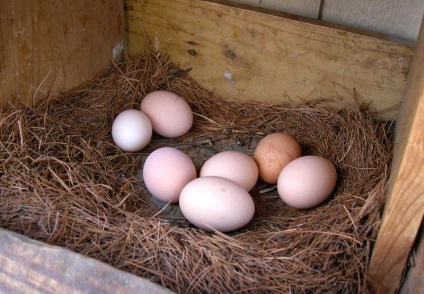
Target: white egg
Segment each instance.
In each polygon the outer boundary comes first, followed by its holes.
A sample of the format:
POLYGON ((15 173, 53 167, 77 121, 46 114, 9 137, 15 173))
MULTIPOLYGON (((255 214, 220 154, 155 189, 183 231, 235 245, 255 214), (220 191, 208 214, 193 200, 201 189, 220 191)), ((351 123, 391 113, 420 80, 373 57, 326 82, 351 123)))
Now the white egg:
POLYGON ((241 228, 250 222, 255 212, 255 206, 252 197, 245 189, 234 182, 225 178, 214 176, 205 176, 194 180, 188 183, 181 192, 179 204, 182 213, 188 221, 199 228, 208 231, 216 230, 222 232, 230 232, 241 228))
POLYGON ((147 146, 151 139, 152 135, 152 128, 151 123, 148 117, 142 112, 138 110, 132 109, 128 109, 120 113, 115 119, 112 126, 112 137, 116 145, 121 149, 125 151, 133 152, 138 151, 142 149, 147 146))

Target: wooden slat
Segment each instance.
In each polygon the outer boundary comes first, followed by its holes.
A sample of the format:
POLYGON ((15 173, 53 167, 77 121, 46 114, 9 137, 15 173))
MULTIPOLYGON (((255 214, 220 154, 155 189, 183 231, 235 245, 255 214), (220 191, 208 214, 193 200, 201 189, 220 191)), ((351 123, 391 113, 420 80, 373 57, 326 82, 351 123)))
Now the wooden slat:
POLYGON ((369 269, 369 275, 377 293, 394 293, 399 286, 407 258, 424 215, 424 79, 424 21, 423 19, 417 45, 413 63, 403 97, 403 104, 397 124, 397 130, 396 145, 392 168, 387 201, 382 223, 375 246, 369 269))
POLYGON ((416 248, 411 252, 410 261, 410 265, 406 275, 405 279, 402 284, 399 294, 409 294, 424 293, 424 278, 423 280, 424 274, 424 235, 423 226, 421 226, 421 230, 419 234, 418 239, 416 242, 416 248))
POLYGON ((382 33, 414 41, 416 41, 418 35, 421 19, 424 12, 424 0, 410 0, 406 1, 392 0, 335 0, 323 0, 324 2, 322 13, 322 19, 328 21, 382 33))
MULTIPOLYGON (((359 102, 371 103, 371 109, 383 110, 399 104, 413 53, 411 46, 393 41, 366 35, 340 27, 326 27, 320 22, 293 17, 280 13, 261 10, 252 10, 248 7, 238 5, 228 6, 216 1, 182 0, 125 0, 126 13, 127 50, 130 57, 136 57, 146 46, 145 33, 149 36, 155 49, 169 52, 170 58, 182 68, 192 68, 191 75, 204 87, 223 97, 241 100, 259 100, 272 102, 291 101, 298 102, 304 99, 327 98, 338 98, 351 101, 354 87, 359 102)), ((396 111, 384 114, 384 118, 394 118, 396 111)))
POLYGON ((283 12, 297 15, 305 17, 313 18, 317 19, 319 14, 320 4, 321 0, 301 0, 303 1, 295 0, 231 0, 234 2, 255 6, 263 8, 271 9, 283 12))
POLYGON ((120 271, 106 264, 59 247, 51 246, 35 241, 23 236, 0 228, 0 293, 7 293, 79 293, 116 293, 131 294, 135 293, 158 294, 167 294, 174 293, 145 279, 120 271))
POLYGON ((18 100, 28 104, 35 102, 51 93, 55 95, 62 91, 66 91, 92 78, 95 74, 111 65, 111 57, 120 58, 123 54, 123 0, 111 1, 67 0, 55 1, 43 0, 37 1, 15 0, 1 0, 0 18, 0 108, 9 103, 18 100))

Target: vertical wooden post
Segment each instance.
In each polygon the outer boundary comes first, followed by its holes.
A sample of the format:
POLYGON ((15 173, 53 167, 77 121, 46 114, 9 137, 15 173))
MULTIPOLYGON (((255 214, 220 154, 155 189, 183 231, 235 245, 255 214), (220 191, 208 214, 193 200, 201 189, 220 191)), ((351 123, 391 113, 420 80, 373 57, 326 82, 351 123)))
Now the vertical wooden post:
POLYGON ((413 62, 403 96, 403 100, 397 124, 397 130, 395 151, 387 200, 382 223, 374 249, 369 268, 370 284, 376 293, 395 293, 399 287, 408 256, 415 239, 424 214, 424 18, 417 42, 413 62))

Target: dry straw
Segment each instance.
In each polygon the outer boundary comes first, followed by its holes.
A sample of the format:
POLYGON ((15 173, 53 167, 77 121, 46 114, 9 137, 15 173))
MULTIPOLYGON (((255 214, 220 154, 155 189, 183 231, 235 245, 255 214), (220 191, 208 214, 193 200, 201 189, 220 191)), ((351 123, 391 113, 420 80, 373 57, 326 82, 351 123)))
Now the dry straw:
POLYGON ((261 102, 241 103, 224 100, 203 89, 183 71, 178 69, 163 54, 145 53, 136 60, 117 65, 88 84, 58 98, 47 99, 35 107, 8 108, 0 113, 0 226, 50 244, 58 245, 106 262, 117 268, 144 277, 179 293, 359 293, 365 290, 367 266, 379 226, 391 161, 392 143, 384 125, 373 122, 367 113, 356 107, 341 103, 336 110, 317 102, 300 105, 269 105, 261 102), (259 183, 251 193, 256 205, 256 215, 245 228, 230 234, 208 233, 190 226, 181 215, 177 205, 164 205, 152 199, 144 187, 140 175, 143 161, 149 152, 161 146, 173 146, 187 152, 199 167, 208 157, 219 151, 233 149, 252 154, 257 141, 266 134, 277 131, 290 133, 300 142, 304 154, 320 154, 336 164, 339 175, 336 191, 326 203, 314 209, 298 211, 284 205, 272 187, 259 183), (157 89, 170 90, 186 98, 195 113, 194 125, 190 133, 182 138, 171 140, 155 137, 148 147, 140 153, 124 153, 112 143, 110 132, 114 117, 124 109, 138 108, 143 96, 157 89))

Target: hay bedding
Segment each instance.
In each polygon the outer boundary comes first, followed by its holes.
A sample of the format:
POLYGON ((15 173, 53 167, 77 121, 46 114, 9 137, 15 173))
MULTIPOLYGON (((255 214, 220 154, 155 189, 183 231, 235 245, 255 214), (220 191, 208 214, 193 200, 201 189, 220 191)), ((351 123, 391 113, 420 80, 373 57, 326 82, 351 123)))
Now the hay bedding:
POLYGON ((119 269, 145 277, 176 292, 187 293, 268 293, 273 292, 312 293, 356 293, 365 291, 367 265, 379 225, 391 158, 392 142, 383 124, 374 124, 368 115, 357 107, 347 105, 341 110, 333 110, 316 102, 297 106, 268 104, 256 102, 242 104, 223 100, 206 91, 187 76, 186 72, 178 69, 162 54, 145 53, 138 60, 120 64, 87 84, 57 99, 47 99, 36 107, 2 110, 0 118, 0 226, 50 244, 58 245, 106 262, 119 269), (285 131, 297 138, 305 154, 320 154, 335 163, 339 173, 338 186, 329 201, 314 209, 297 211, 284 205, 273 187, 259 183, 251 193, 256 205, 256 214, 248 226, 232 234, 207 233, 193 227, 184 220, 176 205, 165 205, 151 198, 143 186, 141 168, 144 160, 151 151, 161 146, 175 146, 190 155, 198 168, 210 156, 222 150, 240 150, 252 155, 257 140, 273 131, 285 131), (114 117, 124 109, 137 108, 145 94, 158 89, 170 90, 186 98, 195 113, 194 125, 190 133, 179 139, 166 139, 155 136, 147 148, 138 153, 125 153, 118 149, 111 140, 110 131, 114 117))

